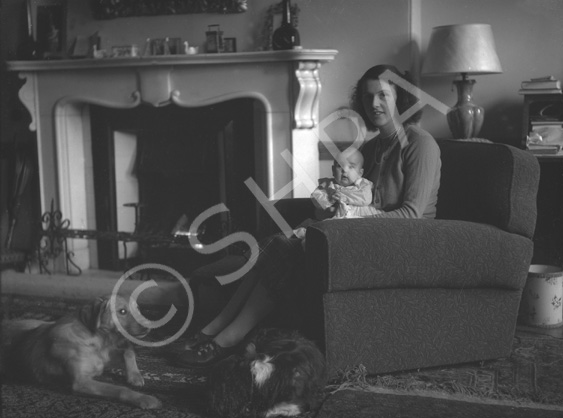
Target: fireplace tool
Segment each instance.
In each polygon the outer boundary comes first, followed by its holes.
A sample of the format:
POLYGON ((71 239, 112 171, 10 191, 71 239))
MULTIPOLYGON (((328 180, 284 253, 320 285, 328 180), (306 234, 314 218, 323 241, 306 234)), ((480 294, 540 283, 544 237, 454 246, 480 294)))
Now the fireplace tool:
POLYGON ((21 151, 16 153, 15 176, 13 195, 8 207, 9 215, 9 227, 6 242, 6 249, 11 251, 14 233, 20 211, 23 194, 30 179, 33 170, 32 163, 29 157, 24 155, 21 151))

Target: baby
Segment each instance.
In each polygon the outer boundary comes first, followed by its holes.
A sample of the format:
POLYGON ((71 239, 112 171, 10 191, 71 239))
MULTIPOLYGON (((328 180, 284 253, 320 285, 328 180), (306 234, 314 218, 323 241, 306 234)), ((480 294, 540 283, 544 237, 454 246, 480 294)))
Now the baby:
POLYGON ((364 216, 374 213, 372 208, 368 211, 363 208, 371 204, 373 196, 372 193, 373 183, 362 177, 363 173, 363 164, 364 160, 360 151, 354 147, 349 147, 336 156, 332 167, 332 171, 334 178, 319 179, 319 187, 312 193, 311 197, 316 207, 323 210, 328 209, 335 212, 333 218, 355 218, 364 216))
MULTIPOLYGON (((373 197, 372 192, 373 183, 363 177, 363 156, 357 148, 350 147, 337 155, 332 166, 333 178, 324 178, 319 180, 319 186, 311 193, 311 198, 317 209, 324 211, 328 210, 335 213, 332 219, 357 218, 369 216, 382 212, 371 205, 373 197)), ((314 221, 310 220, 293 231, 298 238, 304 238, 306 226, 314 221)))

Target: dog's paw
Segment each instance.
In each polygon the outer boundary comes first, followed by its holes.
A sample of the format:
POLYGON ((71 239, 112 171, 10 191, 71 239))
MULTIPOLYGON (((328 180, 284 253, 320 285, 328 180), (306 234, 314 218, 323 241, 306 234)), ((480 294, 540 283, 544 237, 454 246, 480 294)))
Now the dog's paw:
POLYGON ((136 387, 140 387, 144 386, 144 379, 141 374, 137 372, 138 373, 131 373, 127 378, 127 382, 131 385, 136 387))
POLYGON ((160 400, 150 395, 143 395, 139 400, 139 407, 143 409, 158 409, 162 408, 162 404, 160 400))

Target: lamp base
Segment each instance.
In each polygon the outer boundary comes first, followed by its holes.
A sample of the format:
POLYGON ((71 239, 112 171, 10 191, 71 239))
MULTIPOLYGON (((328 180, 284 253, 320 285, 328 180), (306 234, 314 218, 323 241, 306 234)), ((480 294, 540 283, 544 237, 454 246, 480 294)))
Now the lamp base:
POLYGON ((484 120, 484 111, 483 107, 474 104, 471 97, 473 86, 476 80, 468 79, 465 74, 462 80, 456 80, 453 82, 457 89, 458 96, 458 100, 455 106, 451 108, 447 115, 448 124, 453 135, 454 139, 464 139, 476 137, 480 131, 484 120))

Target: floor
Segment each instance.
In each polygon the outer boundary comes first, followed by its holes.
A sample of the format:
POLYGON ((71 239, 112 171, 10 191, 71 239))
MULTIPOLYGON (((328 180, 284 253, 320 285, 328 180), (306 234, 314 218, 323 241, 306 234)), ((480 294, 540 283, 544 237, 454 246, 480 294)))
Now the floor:
MULTIPOLYGON (((334 399, 334 405, 327 405, 317 418, 363 417, 424 418, 476 417, 487 418, 507 417, 514 418, 528 418, 543 417, 548 418, 563 417, 563 413, 559 411, 553 412, 528 410, 523 408, 514 408, 462 403, 456 401, 414 397, 404 397, 393 395, 384 395, 378 394, 375 399, 372 394, 363 394, 359 393, 349 394, 343 394, 334 399), (349 415, 352 410, 354 415, 349 415)), ((45 278, 31 275, 22 275, 12 272, 2 271, 2 292, 30 295, 50 296, 44 293, 52 292, 72 298, 78 298, 87 296, 81 292, 86 292, 89 296, 103 294, 113 287, 116 277, 110 277, 106 274, 102 274, 104 280, 94 271, 92 276, 86 274, 79 278, 66 276, 45 278), (57 285, 53 286, 54 281, 57 285)), ((563 339, 563 325, 552 328, 542 328, 534 326, 517 325, 516 335, 534 334, 548 336, 558 339, 563 339)), ((161 292, 147 292, 145 294, 151 302, 169 304, 171 300, 165 300, 161 292)), ((168 294, 177 292, 163 292, 168 294)))
POLYGON ((517 325, 517 333, 520 332, 532 333, 533 334, 548 335, 555 338, 563 339, 563 324, 557 327, 551 328, 544 328, 521 325, 517 325))

